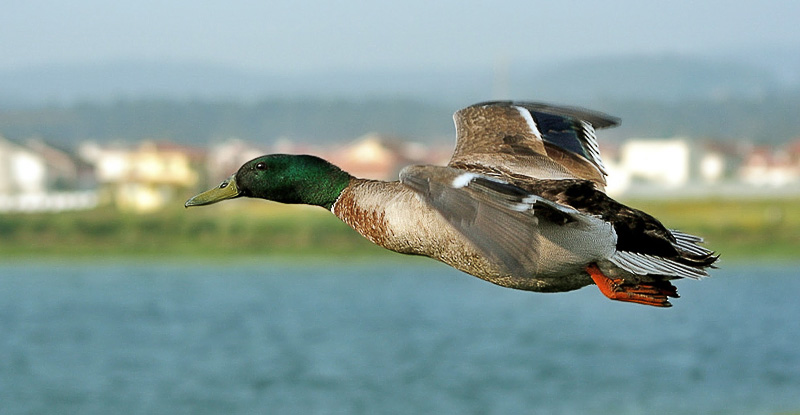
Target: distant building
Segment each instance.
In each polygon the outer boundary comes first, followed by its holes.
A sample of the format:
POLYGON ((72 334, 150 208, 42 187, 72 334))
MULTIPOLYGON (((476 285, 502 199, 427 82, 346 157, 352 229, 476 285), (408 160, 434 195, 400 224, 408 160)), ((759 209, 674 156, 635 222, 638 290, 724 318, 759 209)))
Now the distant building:
POLYGON ((405 158, 402 148, 404 143, 377 134, 371 133, 359 138, 331 156, 333 162, 350 173, 358 177, 385 180, 389 180, 395 177, 400 164, 402 164, 405 158))
POLYGON ((674 138, 672 139, 632 139, 624 143, 620 149, 619 167, 634 181, 646 181, 667 188, 677 188, 685 185, 690 181, 691 157, 691 148, 686 138, 674 138))
POLYGON ((755 186, 763 186, 777 188, 800 183, 800 156, 793 153, 794 147, 790 145, 785 149, 776 149, 765 147, 755 147, 748 153, 741 167, 739 174, 742 181, 747 184, 755 186))
POLYGON ((401 169, 409 164, 422 163, 439 163, 443 161, 438 159, 438 152, 433 152, 423 145, 418 143, 409 142, 375 133, 369 133, 357 139, 342 149, 332 152, 329 156, 329 160, 351 174, 357 177, 381 180, 397 180, 401 169))
POLYGON ((797 138, 792 141, 786 145, 785 150, 787 153, 791 163, 796 166, 800 166, 800 138, 797 138))
POLYGON ((44 158, 27 147, 14 143, 0 136, 0 195, 40 194, 46 192, 47 172, 44 158))
POLYGON ((94 179, 94 169, 89 165, 76 158, 74 155, 62 150, 49 145, 41 139, 36 138, 25 141, 25 145, 34 152, 44 159, 46 170, 46 186, 49 191, 67 191, 92 189, 96 187, 96 182, 94 179))
POLYGON ((205 168, 207 176, 204 180, 204 187, 210 184, 218 184, 223 180, 238 170, 241 165, 252 159, 265 154, 264 150, 254 146, 240 139, 230 139, 212 146, 208 152, 205 162, 205 168))
POLYGON ((134 149, 118 148, 102 148, 93 144, 84 144, 80 150, 82 157, 95 165, 96 176, 105 197, 112 203, 121 209, 139 212, 147 212, 157 210, 178 199, 179 193, 187 193, 197 182, 198 176, 192 165, 192 150, 171 144, 146 141, 134 149))
POLYGON ((739 148, 735 145, 710 141, 697 141, 681 137, 663 139, 631 139, 622 143, 608 158, 604 155, 609 174, 607 190, 610 194, 634 193, 643 196, 658 196, 660 192, 666 191, 671 194, 679 193, 703 195, 712 190, 716 192, 728 192, 735 184, 737 168, 740 164, 739 148))
POLYGON ((81 170, 77 161, 66 153, 49 146, 40 140, 29 140, 25 145, 14 143, 0 136, 0 212, 25 212, 73 210, 94 208, 97 204, 95 191, 78 187, 81 170))

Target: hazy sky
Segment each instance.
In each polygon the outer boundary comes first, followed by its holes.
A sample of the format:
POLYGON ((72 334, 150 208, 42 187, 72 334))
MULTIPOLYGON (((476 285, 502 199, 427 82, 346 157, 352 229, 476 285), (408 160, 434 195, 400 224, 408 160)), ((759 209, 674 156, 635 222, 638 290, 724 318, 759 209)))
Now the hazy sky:
POLYGON ((21 68, 42 64, 100 63, 123 60, 188 60, 237 66, 248 69, 279 72, 364 68, 446 68, 450 65, 491 65, 497 61, 543 62, 554 58, 633 53, 702 53, 712 50, 732 51, 770 45, 800 48, 800 0, 700 0, 653 2, 638 0, 574 1, 529 1, 405 0, 396 2, 343 0, 327 2, 301 0, 281 1, 200 1, 194 0, 113 2, 104 0, 30 0, 5 2, 0 18, 0 68, 21 68))

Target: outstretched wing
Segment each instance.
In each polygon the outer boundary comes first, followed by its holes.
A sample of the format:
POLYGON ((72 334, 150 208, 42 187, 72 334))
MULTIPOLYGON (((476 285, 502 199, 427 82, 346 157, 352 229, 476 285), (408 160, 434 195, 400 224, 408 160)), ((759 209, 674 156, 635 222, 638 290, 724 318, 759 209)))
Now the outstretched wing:
POLYGON ((537 269, 540 263, 539 248, 541 226, 546 224, 560 226, 571 224, 581 226, 588 218, 574 209, 560 205, 530 193, 521 188, 497 178, 441 166, 407 166, 400 174, 400 181, 415 191, 426 203, 437 211, 457 230, 494 262, 506 267, 507 271, 520 275, 537 269))
POLYGON ((606 183, 605 178, 606 172, 600 156, 594 129, 611 127, 619 124, 617 119, 601 113, 572 107, 563 107, 537 103, 508 101, 496 101, 476 104, 458 111, 454 115, 457 137, 456 147, 449 165, 457 168, 479 170, 484 167, 542 179, 576 178, 590 180, 602 188, 606 183))

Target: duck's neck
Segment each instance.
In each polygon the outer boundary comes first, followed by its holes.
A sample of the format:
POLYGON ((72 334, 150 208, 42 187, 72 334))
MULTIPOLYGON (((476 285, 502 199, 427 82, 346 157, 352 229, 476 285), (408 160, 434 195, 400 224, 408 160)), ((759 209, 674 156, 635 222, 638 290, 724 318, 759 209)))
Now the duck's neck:
POLYGON ((292 156, 287 165, 281 172, 281 176, 272 178, 275 188, 270 190, 270 196, 265 198, 283 203, 315 205, 330 209, 342 193, 351 183, 352 176, 338 167, 320 158, 312 156, 292 156))
POLYGON ((333 205, 343 192, 350 184, 352 176, 345 172, 340 170, 333 174, 315 178, 311 178, 307 181, 305 186, 298 187, 295 195, 293 195, 295 201, 289 203, 299 203, 324 207, 326 209, 330 211, 333 205))

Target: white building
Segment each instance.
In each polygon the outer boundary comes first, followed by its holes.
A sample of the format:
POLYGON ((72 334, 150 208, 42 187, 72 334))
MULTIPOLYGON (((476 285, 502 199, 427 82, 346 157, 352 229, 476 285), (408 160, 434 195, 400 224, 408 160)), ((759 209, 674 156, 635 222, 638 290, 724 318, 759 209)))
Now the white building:
POLYGON ((643 180, 665 188, 674 189, 687 185, 691 177, 691 146, 686 138, 672 138, 670 139, 632 139, 623 144, 620 149, 619 168, 634 182, 643 180))
POLYGON ((50 187, 60 177, 75 175, 75 167, 65 154, 59 152, 40 142, 33 142, 31 147, 15 144, 0 136, 0 212, 33 212, 48 211, 53 212, 71 210, 91 209, 97 206, 97 197, 95 192, 90 190, 78 191, 55 191, 50 187))
POLYGON ((46 191, 46 167, 44 158, 27 148, 11 142, 0 136, 0 195, 40 194, 46 191))

